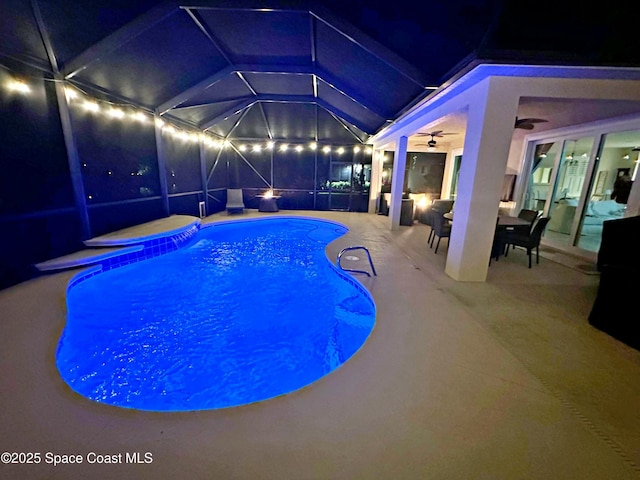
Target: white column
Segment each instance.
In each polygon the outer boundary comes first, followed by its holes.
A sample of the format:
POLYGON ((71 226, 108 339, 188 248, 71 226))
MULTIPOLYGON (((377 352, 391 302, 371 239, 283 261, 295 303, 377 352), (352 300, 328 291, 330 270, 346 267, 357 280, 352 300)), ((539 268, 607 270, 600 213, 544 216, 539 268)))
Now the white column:
POLYGON ((398 230, 400 225, 400 219, 406 162, 408 139, 406 136, 401 136, 396 143, 393 168, 391 190, 391 195, 389 213, 389 224, 391 230, 398 230))
POLYGON ((457 195, 454 208, 455 214, 448 249, 445 271, 452 278, 459 281, 485 281, 487 274, 499 206, 501 189, 506 169, 509 151, 519 99, 517 94, 503 79, 489 78, 477 85, 469 106, 467 127, 464 145, 464 156, 461 166, 457 195))
POLYGON ((376 213, 376 208, 378 197, 380 194, 382 179, 382 159, 383 151, 379 150, 375 150, 372 157, 372 165, 370 187, 368 210, 368 213, 376 213))

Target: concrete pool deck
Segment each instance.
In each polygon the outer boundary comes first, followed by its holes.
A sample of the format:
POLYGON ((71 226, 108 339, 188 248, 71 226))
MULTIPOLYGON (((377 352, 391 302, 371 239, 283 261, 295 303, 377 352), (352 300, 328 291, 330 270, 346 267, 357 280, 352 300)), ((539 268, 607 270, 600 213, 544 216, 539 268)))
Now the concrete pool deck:
POLYGON ((154 413, 123 409, 92 402, 71 391, 57 373, 54 360, 58 340, 65 323, 65 292, 67 281, 83 268, 49 274, 0 291, 1 328, 0 343, 0 452, 40 452, 42 459, 38 465, 0 464, 0 479, 166 479, 486 479, 640 479, 640 353, 590 326, 587 319, 600 278, 543 258, 528 270, 526 253, 517 250, 491 265, 486 283, 457 282, 443 274, 448 244, 443 240, 437 255, 426 244, 429 227, 418 224, 389 232, 386 217, 359 213, 286 211, 264 214, 249 210, 243 215, 216 214, 202 220, 203 224, 268 216, 307 216, 339 221, 351 230, 326 248, 331 262, 345 246, 364 245, 370 250, 378 277, 354 276, 371 292, 377 307, 377 324, 365 345, 345 365, 309 386, 285 396, 250 405, 203 412, 154 413), (46 462, 45 454, 80 455, 83 463, 54 466, 46 462), (126 463, 126 454, 140 454, 140 462, 151 452, 152 463, 126 463), (99 458, 123 463, 88 463, 99 458))

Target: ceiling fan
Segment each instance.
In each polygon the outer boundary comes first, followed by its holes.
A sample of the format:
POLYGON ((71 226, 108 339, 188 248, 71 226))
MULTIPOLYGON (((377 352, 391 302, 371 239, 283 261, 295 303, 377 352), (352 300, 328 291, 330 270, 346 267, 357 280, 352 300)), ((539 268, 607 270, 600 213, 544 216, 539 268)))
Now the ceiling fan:
POLYGON ((435 147, 437 143, 435 139, 435 137, 442 137, 446 135, 455 135, 455 133, 451 132, 445 132, 441 130, 437 130, 432 132, 426 133, 417 133, 416 136, 429 136, 432 138, 426 143, 428 144, 415 144, 418 145, 425 145, 429 147, 430 148, 435 148, 435 147))
POLYGON ((520 119, 516 116, 514 127, 527 130, 532 130, 536 123, 541 123, 548 122, 548 120, 539 118, 524 118, 520 119))

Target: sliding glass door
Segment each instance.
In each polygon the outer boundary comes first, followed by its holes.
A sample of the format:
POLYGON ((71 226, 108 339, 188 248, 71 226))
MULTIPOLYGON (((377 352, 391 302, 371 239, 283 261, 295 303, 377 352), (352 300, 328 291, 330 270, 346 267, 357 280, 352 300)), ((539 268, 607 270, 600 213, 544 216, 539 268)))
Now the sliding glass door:
POLYGON ((638 168, 638 161, 640 154, 640 130, 627 131, 604 134, 595 163, 585 210, 577 237, 577 246, 582 249, 597 252, 600 246, 603 222, 623 217, 627 206, 628 196, 638 168))
POLYGON ((564 245, 573 245, 573 240, 582 212, 582 196, 585 186, 591 153, 594 143, 594 137, 590 136, 573 140, 569 139, 564 141, 561 157, 554 167, 555 174, 552 191, 547 210, 547 215, 551 217, 547 229, 549 237, 556 243, 564 245))
POLYGON ((520 208, 534 209, 551 218, 543 238, 544 243, 569 251, 597 253, 600 247, 603 221, 624 217, 629 192, 637 176, 640 154, 640 120, 630 121, 634 128, 628 129, 608 127, 584 129, 583 134, 575 133, 570 136, 541 138, 530 142, 527 161, 528 173, 524 190, 520 202, 520 208))

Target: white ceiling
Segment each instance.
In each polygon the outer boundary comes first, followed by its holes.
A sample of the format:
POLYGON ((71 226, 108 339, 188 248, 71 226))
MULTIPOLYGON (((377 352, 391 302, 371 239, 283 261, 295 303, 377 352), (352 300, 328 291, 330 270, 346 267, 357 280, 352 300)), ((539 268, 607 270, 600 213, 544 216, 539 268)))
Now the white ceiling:
MULTIPOLYGON (((518 110, 517 118, 543 118, 549 122, 535 124, 534 130, 514 129, 514 136, 523 136, 533 132, 538 132, 576 125, 633 114, 640 114, 640 102, 599 100, 585 100, 523 97, 520 102, 518 110)), ((439 130, 453 134, 434 139, 437 141, 436 151, 446 151, 452 148, 461 148, 463 144, 467 121, 466 111, 449 115, 441 120, 418 130, 423 133, 439 130)), ((411 135, 409 139, 409 149, 413 151, 426 151, 427 147, 426 143, 430 140, 430 136, 421 136, 411 135)), ((617 139, 628 145, 621 144, 616 146, 632 146, 637 140, 637 135, 629 137, 626 141, 622 135, 617 139)))

